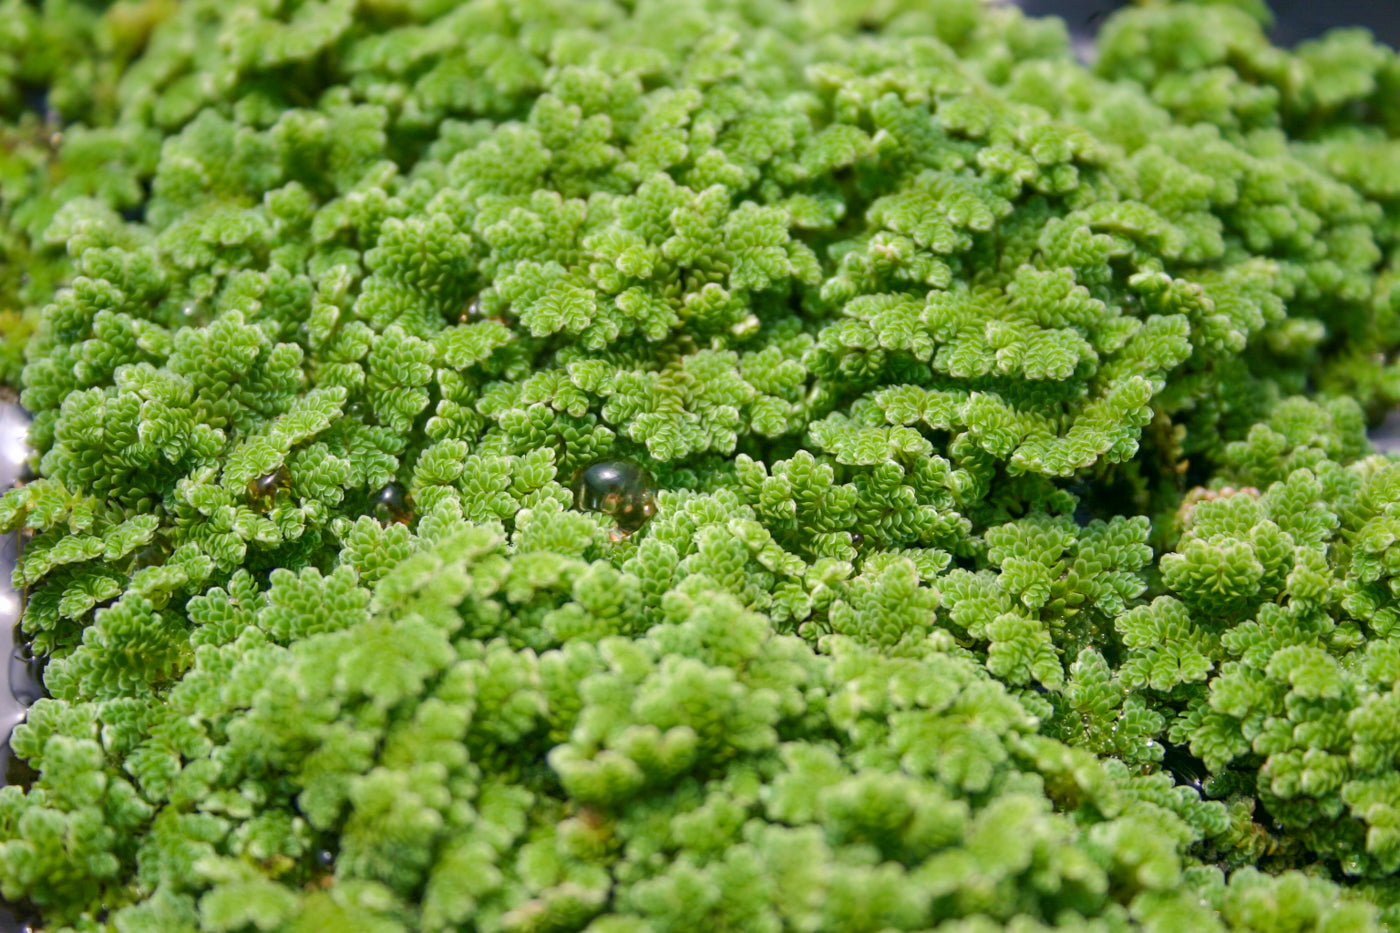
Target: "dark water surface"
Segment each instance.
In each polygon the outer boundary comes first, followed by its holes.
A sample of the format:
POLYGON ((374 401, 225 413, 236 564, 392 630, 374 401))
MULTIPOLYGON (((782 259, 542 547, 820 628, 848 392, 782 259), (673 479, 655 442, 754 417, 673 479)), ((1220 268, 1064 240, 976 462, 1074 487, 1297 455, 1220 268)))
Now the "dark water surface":
MULTIPOLYGON (((1369 28, 1378 40, 1394 47, 1400 47, 1400 0, 1268 0, 1276 19, 1269 38, 1278 45, 1290 46, 1336 27, 1361 26, 1369 28)), ((1014 0, 1029 15, 1040 16, 1055 15, 1064 18, 1079 50, 1082 42, 1090 42, 1104 20, 1117 9, 1131 5, 1130 0, 1014 0)))
MULTIPOLYGON (((1337 27, 1363 26, 1371 30, 1377 40, 1393 47, 1400 47, 1400 0, 1267 0, 1276 20, 1268 35, 1277 46, 1290 47, 1337 27)), ((1115 10, 1132 5, 1131 0, 1002 0, 1017 6, 1031 16, 1059 16, 1067 23, 1076 57, 1090 65, 1096 58, 1094 38, 1101 25, 1115 10)))
MULTIPOLYGON (((0 694, 0 753, 4 760, 4 777, 10 773, 9 736, 14 726, 23 721, 25 709, 40 695, 36 666, 28 657, 17 637, 16 628, 22 607, 22 595, 13 588, 11 577, 20 552, 20 537, 14 534, 0 536, 0 660, 0 675, 5 679, 0 694)), ((0 491, 8 490, 23 474, 29 454, 25 440, 29 417, 14 403, 0 403, 0 491)))
MULTIPOLYGON (((17 626, 22 606, 21 594, 13 588, 11 576, 20 552, 19 535, 0 535, 0 784, 28 784, 34 775, 24 763, 14 758, 9 749, 9 736, 15 726, 23 721, 26 709, 43 694, 37 664, 30 658, 18 636, 17 626)), ((7 490, 23 475, 29 452, 25 441, 29 417, 14 403, 0 403, 0 492, 7 490)), ((38 919, 0 900, 0 931, 7 933, 26 933, 38 919)))

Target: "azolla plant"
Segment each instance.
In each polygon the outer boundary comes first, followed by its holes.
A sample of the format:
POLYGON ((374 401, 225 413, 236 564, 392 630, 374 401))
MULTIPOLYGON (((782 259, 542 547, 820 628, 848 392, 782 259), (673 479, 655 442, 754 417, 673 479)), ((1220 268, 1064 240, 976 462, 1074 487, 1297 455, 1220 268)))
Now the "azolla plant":
POLYGON ((1107 22, 1091 70, 1072 57, 1063 24, 972 0, 303 0, 39 4, 0 0, 0 375, 33 414, 36 479, 0 498, 0 530, 33 534, 15 578, 30 593, 23 624, 48 688, 12 741, 37 778, 0 791, 0 892, 57 930, 156 933, 280 931, 589 931, 1379 930, 1400 920, 1400 464, 1371 451, 1365 429, 1400 402, 1400 59, 1354 29, 1285 50, 1269 45, 1260 3, 1143 4, 1107 22))

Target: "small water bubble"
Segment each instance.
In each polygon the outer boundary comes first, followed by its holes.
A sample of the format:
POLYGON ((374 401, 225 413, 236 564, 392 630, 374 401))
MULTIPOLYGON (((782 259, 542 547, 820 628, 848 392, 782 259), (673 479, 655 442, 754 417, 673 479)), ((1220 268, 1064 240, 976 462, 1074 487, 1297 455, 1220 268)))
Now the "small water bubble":
POLYGON ((489 321, 504 325, 506 324, 505 314, 508 306, 499 306, 494 314, 488 314, 481 301, 479 296, 475 296, 468 302, 458 316, 458 323, 463 325, 489 321))
POLYGON ((407 525, 411 523, 413 516, 413 499, 401 486, 391 482, 378 491, 373 498, 373 511, 377 520, 384 524, 395 523, 407 525))
POLYGON ((594 463, 575 474, 572 485, 576 507, 582 510, 602 512, 614 518, 621 533, 627 534, 637 530, 656 513, 654 481, 648 472, 638 465, 624 460, 611 460, 594 463))
POLYGON ((250 480, 247 487, 250 505, 255 511, 266 513, 271 510, 279 496, 290 491, 291 485, 291 475, 285 466, 280 466, 275 470, 268 474, 250 480))
POLYGON ((204 326, 209 319, 203 302, 191 298, 181 305, 180 312, 180 323, 185 326, 194 327, 204 326))
POLYGON ((480 300, 480 296, 474 296, 463 309, 459 316, 459 323, 464 324, 474 323, 480 321, 486 320, 486 316, 482 308, 480 300))

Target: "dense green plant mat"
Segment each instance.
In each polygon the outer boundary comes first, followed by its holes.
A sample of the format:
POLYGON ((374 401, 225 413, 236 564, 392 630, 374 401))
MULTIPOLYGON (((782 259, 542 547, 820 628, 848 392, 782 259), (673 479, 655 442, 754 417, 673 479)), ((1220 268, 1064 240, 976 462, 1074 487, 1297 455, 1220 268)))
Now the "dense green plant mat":
POLYGON ((51 691, 12 738, 38 780, 0 791, 0 893, 38 909, 51 929, 121 931, 642 931, 1369 930, 1400 919, 1400 463, 1371 453, 1364 428, 1399 401, 1400 59, 1356 31, 1287 50, 1270 47, 1254 5, 1146 6, 1108 24, 1092 71, 1073 61, 1062 24, 967 0, 307 0, 84 3, 0 1, 1 372, 33 413, 39 478, 0 499, 0 528, 33 533, 16 577, 31 591, 24 619, 51 691))

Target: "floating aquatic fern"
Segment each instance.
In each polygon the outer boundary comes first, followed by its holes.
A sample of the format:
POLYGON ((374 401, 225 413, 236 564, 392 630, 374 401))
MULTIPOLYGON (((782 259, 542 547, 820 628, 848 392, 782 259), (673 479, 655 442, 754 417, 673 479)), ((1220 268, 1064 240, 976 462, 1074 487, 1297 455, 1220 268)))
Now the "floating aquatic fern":
POLYGON ((0 895, 36 908, 52 930, 170 933, 269 930, 477 931, 1370 930, 1400 923, 1400 465, 1371 451, 1365 425, 1400 402, 1400 57, 1353 29, 1284 51, 1266 41, 1258 3, 1143 4, 1106 24, 1092 70, 1075 62, 1062 23, 975 1, 604 0, 47 4, 0 0, 0 376, 32 411, 37 478, 0 498, 0 529, 33 535, 15 578, 31 592, 23 620, 49 689, 12 738, 35 780, 0 790, 0 895), (58 117, 25 109, 38 87, 58 117))

